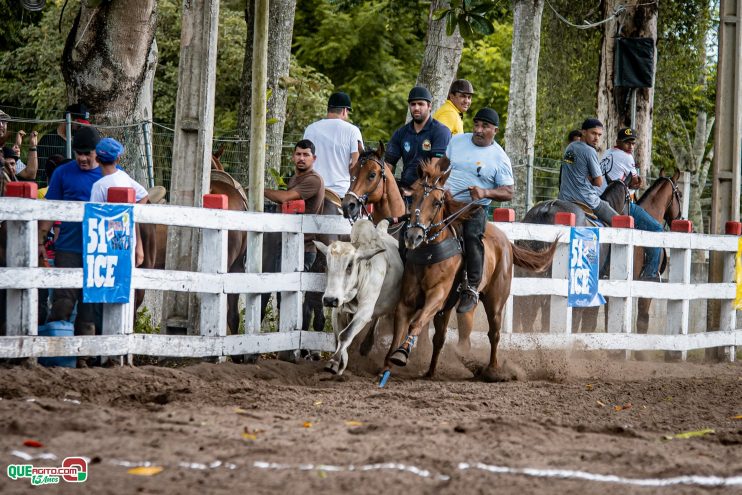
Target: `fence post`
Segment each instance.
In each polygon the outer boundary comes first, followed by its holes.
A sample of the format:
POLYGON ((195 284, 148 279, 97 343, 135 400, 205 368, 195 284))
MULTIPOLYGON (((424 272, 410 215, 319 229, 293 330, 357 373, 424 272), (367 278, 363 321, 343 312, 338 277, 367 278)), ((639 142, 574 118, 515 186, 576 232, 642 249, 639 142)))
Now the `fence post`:
MULTIPOLYGON (((303 222, 302 225, 302 232, 284 232, 282 235, 281 268, 281 273, 289 273, 302 272, 304 267, 304 245, 303 222)), ((302 323, 302 305, 303 293, 299 290, 290 292, 282 291, 280 312, 279 331, 292 331, 301 329, 302 323)))
POLYGON ((145 157, 147 168, 148 188, 153 188, 155 184, 154 181, 154 172, 152 154, 152 150, 151 143, 149 135, 149 122, 142 122, 141 125, 144 148, 145 153, 145 157))
MULTIPOLYGON (((733 300, 722 300, 720 306, 720 326, 719 330, 724 331, 736 330, 736 311, 733 300)), ((735 263, 736 252, 723 252, 723 274, 722 282, 728 283, 732 283, 736 282, 735 263)), ((725 229, 725 234, 738 236, 742 235, 742 223, 738 222, 726 222, 725 229)), ((736 346, 729 346, 724 348, 724 359, 730 362, 735 362, 736 346)))
MULTIPOLYGON (((199 256, 200 272, 224 274, 228 272, 227 250, 228 246, 228 230, 221 230, 203 229, 202 240, 199 256)), ((212 336, 224 337, 227 333, 227 294, 223 292, 215 294, 209 293, 201 294, 200 305, 199 327, 201 336, 212 336)), ((228 199, 226 195, 220 194, 204 194, 203 199, 203 208, 228 210, 228 199)), ((222 362, 226 361, 226 356, 219 356, 218 360, 222 362)))
MULTIPOLYGON (((68 160, 72 158, 72 147, 71 149, 72 141, 72 118, 71 113, 67 112, 65 115, 65 156, 68 160)), ((46 179, 49 180, 49 178, 46 179)))
MULTIPOLYGON (((679 300, 667 299, 667 320, 666 335, 688 335, 689 317, 689 299, 683 299, 679 300)), ((669 282, 689 284, 691 272, 691 249, 689 248, 670 249, 669 282)), ((692 223, 688 220, 674 220, 671 225, 671 232, 692 233, 692 223)), ((675 360, 679 357, 684 361, 687 357, 687 351, 665 351, 665 360, 675 360)))
MULTIPOLYGON (((513 332, 513 295, 511 290, 505 305, 501 329, 502 333, 509 334, 513 332)), ((496 208, 493 212, 493 222, 506 222, 511 223, 515 221, 515 210, 507 208, 496 208)))
MULTIPOLYGON (((633 298, 629 295, 625 297, 610 297, 608 301, 608 318, 607 329, 608 333, 631 333, 633 320, 633 298)), ((612 244, 610 255, 610 280, 617 280, 626 281, 630 284, 633 277, 634 255, 634 244, 612 244)), ((612 218, 612 228, 634 229, 634 218, 628 215, 617 215, 612 218)), ((626 360, 630 357, 630 351, 625 351, 626 360)))
MULTIPOLYGON (((38 309, 38 289, 7 289, 6 310, 6 335, 10 336, 31 335, 37 335, 38 309)), ((38 221, 12 221, 8 220, 7 225, 7 235, 6 254, 8 267, 20 267, 33 268, 38 267, 38 221)), ((37 184, 30 182, 9 182, 6 187, 6 196, 11 197, 33 199, 37 199, 37 184)))
MULTIPOLYGON (((550 296, 550 324, 549 333, 555 333, 570 334, 572 327, 572 308, 568 306, 568 298, 566 296, 550 296)), ((552 266, 552 278, 555 279, 567 280, 569 276, 569 240, 565 243, 559 243, 557 248, 552 266)), ((575 227, 575 215, 571 213, 561 213, 556 213, 555 224, 575 227)))

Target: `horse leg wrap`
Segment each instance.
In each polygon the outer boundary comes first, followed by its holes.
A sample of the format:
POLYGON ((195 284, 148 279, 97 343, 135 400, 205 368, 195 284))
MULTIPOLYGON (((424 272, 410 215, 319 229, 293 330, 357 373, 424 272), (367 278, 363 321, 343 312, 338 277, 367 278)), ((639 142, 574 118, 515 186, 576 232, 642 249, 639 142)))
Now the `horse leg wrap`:
POLYGON ((406 366, 409 355, 416 342, 417 338, 418 337, 409 335, 402 344, 391 356, 390 361, 394 364, 398 366, 406 366))

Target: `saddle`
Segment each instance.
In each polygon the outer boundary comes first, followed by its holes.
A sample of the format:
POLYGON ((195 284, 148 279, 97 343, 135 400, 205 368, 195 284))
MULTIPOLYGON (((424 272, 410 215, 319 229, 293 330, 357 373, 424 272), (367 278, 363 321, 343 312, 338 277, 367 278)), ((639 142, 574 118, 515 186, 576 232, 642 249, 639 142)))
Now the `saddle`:
POLYGON ((213 182, 219 182, 224 183, 236 189, 239 193, 244 203, 246 210, 248 204, 246 192, 245 191, 241 184, 228 173, 224 171, 220 170, 212 169, 210 179, 213 182))
POLYGON ((160 186, 154 186, 148 190, 148 196, 150 203, 155 204, 164 204, 167 202, 165 198, 167 191, 166 187, 160 186))
POLYGON ((324 189, 325 196, 325 200, 330 202, 339 208, 342 207, 342 198, 339 197, 336 193, 331 190, 327 188, 324 189))
POLYGON ((592 208, 591 209, 588 205, 578 201, 570 201, 579 207, 584 213, 588 220, 594 222, 599 221, 592 208))

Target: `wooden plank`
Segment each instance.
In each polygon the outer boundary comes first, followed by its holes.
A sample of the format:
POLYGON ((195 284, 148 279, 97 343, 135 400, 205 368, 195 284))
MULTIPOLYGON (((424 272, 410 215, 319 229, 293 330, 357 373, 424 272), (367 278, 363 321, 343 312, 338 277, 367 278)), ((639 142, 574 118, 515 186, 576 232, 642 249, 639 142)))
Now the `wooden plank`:
MULTIPOLYGON (((205 337, 226 336, 227 332, 227 296, 222 289, 220 293, 200 294, 199 329, 200 335, 205 337)), ((225 274, 228 270, 227 263, 228 230, 204 230, 203 233, 201 249, 199 254, 200 272, 205 273, 225 274)))
MULTIPOLYGON (((282 236, 281 273, 298 273, 303 271, 304 259, 304 238, 303 234, 285 233, 282 236)), ((298 291, 282 291, 279 325, 279 331, 283 332, 301 329, 302 322, 302 292, 298 291)))
POLYGON ((136 269, 133 275, 133 285, 138 288, 167 291, 186 292, 193 292, 215 294, 224 292, 224 280, 228 275, 213 273, 203 273, 174 270, 136 269))
POLYGON ((225 337, 208 337, 197 335, 175 335, 153 334, 134 334, 127 336, 131 339, 129 345, 131 354, 174 357, 198 357, 219 356, 223 354, 224 341, 225 337))
POLYGON ((0 358, 48 357, 65 356, 110 356, 127 354, 131 348, 130 335, 108 335, 102 336, 47 337, 31 336, 0 337, 0 358))
POLYGON ((568 283, 566 279, 531 278, 515 277, 512 282, 511 289, 511 295, 515 296, 538 295, 556 295, 563 296, 567 294, 568 288, 568 283))
MULTIPOLYGON (((37 333, 38 310, 38 289, 23 289, 9 288, 6 293, 6 335, 33 335, 37 333)), ((6 263, 10 267, 33 268, 38 266, 38 252, 37 233, 38 225, 36 221, 7 221, 6 263)))
MULTIPOLYGON (((688 334, 689 322, 689 299, 682 299, 680 300, 668 300, 667 305, 666 328, 666 335, 688 334)), ((691 256, 691 249, 670 249, 669 270, 669 282, 676 283, 689 284, 690 280, 691 256)), ((681 355, 681 359, 685 360, 687 356, 687 352, 683 351, 681 355)))
POLYGON ((82 268, 4 268, 0 267, 0 288, 9 288, 28 289, 36 287, 61 288, 81 288, 83 281, 83 272, 82 268))
MULTIPOLYGON (((608 320, 607 329, 609 333, 630 333, 633 325, 633 299, 627 295, 620 297, 609 297, 607 310, 608 312, 608 320)), ((634 255, 634 247, 625 245, 613 245, 611 251, 610 272, 612 280, 623 281, 630 281, 633 276, 634 255)), ((605 285, 601 284, 600 289, 605 285)), ((601 291, 605 297, 606 294, 601 291)))
MULTIPOLYGON (((552 333, 567 334, 571 332, 572 322, 572 308, 568 306, 567 294, 567 290, 565 290, 562 295, 557 296, 553 295, 550 298, 550 324, 549 331, 552 333)), ((566 289, 567 279, 569 272, 569 244, 561 243, 557 248, 552 267, 552 279, 556 279, 564 282, 566 289)))
MULTIPOLYGON (((247 237, 247 251, 249 254, 246 259, 245 272, 253 274, 262 272, 262 252, 263 246, 262 233, 248 232, 247 237)), ((246 302, 245 311, 245 320, 244 324, 246 333, 250 333, 255 334, 260 332, 261 326, 261 315, 262 303, 260 294, 248 293, 245 298, 246 302)))
MULTIPOLYGON (((737 324, 736 313, 736 309, 734 303, 735 294, 730 296, 730 298, 722 301, 720 305, 720 330, 725 331, 735 330, 737 324)), ((722 280, 725 282, 732 282, 728 285, 731 285, 736 288, 735 279, 736 281, 735 262, 736 253, 731 252, 723 254, 723 265, 722 280)), ((724 349, 724 356, 727 361, 734 362, 736 358, 736 346, 729 346, 724 349)))
POLYGON ((223 284, 224 292, 228 294, 237 293, 254 293, 258 294, 285 291, 297 291, 302 289, 301 282, 302 278, 300 273, 257 273, 237 274, 233 273, 225 275, 223 284))

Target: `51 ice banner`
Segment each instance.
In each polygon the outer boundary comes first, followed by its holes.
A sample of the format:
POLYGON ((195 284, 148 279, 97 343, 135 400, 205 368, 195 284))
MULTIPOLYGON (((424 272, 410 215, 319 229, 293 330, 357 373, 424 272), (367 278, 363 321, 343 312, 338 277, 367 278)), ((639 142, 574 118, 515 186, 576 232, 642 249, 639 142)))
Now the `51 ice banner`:
POLYGON ((568 295, 568 307, 587 307, 605 304, 605 299, 598 291, 600 256, 599 229, 594 227, 572 227, 570 237, 568 295))
POLYGON ((83 223, 83 301, 87 303, 129 303, 130 297, 134 235, 133 209, 131 205, 108 204, 95 204, 87 203, 85 207, 83 223))

